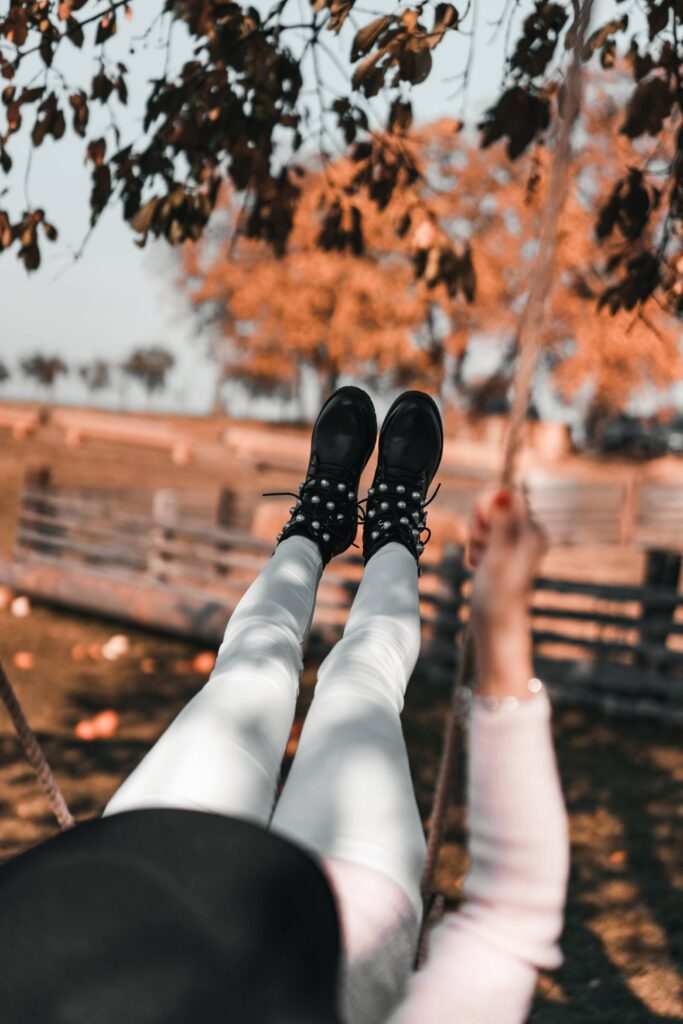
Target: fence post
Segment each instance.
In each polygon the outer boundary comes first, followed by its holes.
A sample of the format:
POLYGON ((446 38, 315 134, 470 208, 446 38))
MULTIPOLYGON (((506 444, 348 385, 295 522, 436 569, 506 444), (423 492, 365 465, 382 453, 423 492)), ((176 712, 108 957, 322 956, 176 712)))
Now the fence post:
POLYGON ((682 557, 680 553, 659 549, 651 549, 646 552, 645 576, 643 582, 645 593, 642 605, 640 640, 641 646, 653 649, 638 651, 636 660, 638 665, 651 669, 656 669, 666 664, 666 641, 672 625, 677 604, 679 581, 682 557), (648 591, 657 591, 657 599, 648 599, 648 591), (670 592, 671 596, 670 602, 662 593, 670 592))
POLYGON ((433 629, 432 650, 428 655, 429 663, 436 659, 438 666, 429 665, 429 673, 434 676, 451 678, 455 672, 458 654, 457 635, 462 626, 460 611, 463 603, 462 594, 462 586, 468 575, 464 563, 464 548, 454 545, 447 545, 438 572, 439 580, 446 590, 444 603, 438 605, 433 629))
MULTIPOLYGON (((216 525, 220 528, 228 528, 234 525, 235 511, 235 492, 229 488, 223 487, 219 493, 216 509, 216 525)), ((231 548, 231 543, 222 539, 217 539, 214 546, 219 556, 227 553, 231 548)), ((225 577, 228 573, 228 568, 220 562, 216 562, 213 567, 218 576, 225 577)))
POLYGON ((173 537, 173 528, 178 519, 178 497, 175 491, 168 489, 163 489, 155 492, 153 497, 147 560, 147 570, 148 574, 161 582, 166 580, 166 564, 173 558, 168 550, 167 541, 173 537))
MULTIPOLYGON (((25 471, 24 482, 24 488, 20 498, 19 517, 18 526, 21 531, 22 515, 24 509, 46 518, 54 514, 54 510, 48 501, 44 501, 38 496, 42 491, 47 492, 52 482, 52 474, 51 469, 48 465, 29 466, 25 471), (34 492, 30 497, 26 496, 26 491, 34 492)), ((48 536, 55 536, 62 535, 65 531, 57 526, 43 521, 29 525, 33 533, 42 533, 48 536)), ((20 542, 19 546, 23 546, 34 552, 48 554, 55 554, 50 544, 44 544, 35 538, 30 541, 20 542)))

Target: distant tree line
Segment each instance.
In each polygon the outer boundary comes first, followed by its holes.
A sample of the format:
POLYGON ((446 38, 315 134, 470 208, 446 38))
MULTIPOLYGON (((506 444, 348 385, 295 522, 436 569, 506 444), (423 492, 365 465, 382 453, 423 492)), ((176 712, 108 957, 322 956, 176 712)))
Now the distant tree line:
POLYGON ((75 373, 92 393, 115 387, 116 381, 135 381, 143 386, 148 395, 161 390, 166 386, 168 375, 175 363, 175 357, 162 346, 152 345, 135 349, 122 362, 113 362, 98 358, 71 367, 59 356, 37 352, 21 359, 12 372, 5 362, 0 361, 0 385, 18 377, 32 381, 47 394, 52 390, 59 379, 75 373))

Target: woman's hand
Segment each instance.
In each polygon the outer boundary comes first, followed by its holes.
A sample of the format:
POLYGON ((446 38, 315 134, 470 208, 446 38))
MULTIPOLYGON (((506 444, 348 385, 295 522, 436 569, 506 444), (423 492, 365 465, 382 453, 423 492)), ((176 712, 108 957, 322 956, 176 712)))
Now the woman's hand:
POLYGON ((479 681, 478 692, 483 695, 529 697, 528 682, 533 674, 529 605, 532 583, 547 547, 544 531, 531 514, 525 497, 521 491, 499 490, 485 491, 477 502, 470 530, 469 561, 475 571, 471 603, 471 621, 476 646, 479 681))

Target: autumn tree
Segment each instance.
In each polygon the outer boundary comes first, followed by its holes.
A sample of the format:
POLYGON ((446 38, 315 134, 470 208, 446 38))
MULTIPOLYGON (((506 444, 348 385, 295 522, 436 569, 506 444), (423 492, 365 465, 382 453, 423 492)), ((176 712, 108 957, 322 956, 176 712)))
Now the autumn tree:
POLYGON ((101 359, 95 359, 90 362, 82 364, 79 368, 79 375, 90 391, 97 391, 109 388, 112 384, 111 367, 109 363, 101 359))
POLYGON ((223 197, 222 206, 227 215, 205 244, 188 244, 183 255, 183 278, 192 302, 219 335, 212 345, 221 380, 239 380, 255 392, 291 394, 297 391, 304 366, 315 373, 325 394, 336 388, 340 376, 347 375, 389 386, 417 378, 429 378, 432 355, 425 329, 428 301, 425 291, 415 280, 408 250, 398 241, 392 216, 381 213, 371 204, 363 210, 364 236, 348 247, 338 237, 358 233, 361 214, 354 202, 338 203, 332 223, 328 213, 320 214, 330 188, 337 188, 354 167, 347 162, 340 162, 321 173, 307 175, 302 199, 297 208, 288 248, 283 257, 276 257, 266 242, 249 239, 235 240, 236 219, 240 216, 230 192, 223 197))
MULTIPOLYGON (((224 0, 162 0, 146 15, 171 38, 177 27, 191 55, 176 69, 171 56, 144 96, 129 97, 129 62, 142 58, 132 43, 128 64, 111 53, 124 18, 141 18, 143 5, 137 0, 11 0, 0 20, 0 74, 7 82, 1 94, 5 122, 0 127, 0 168, 11 177, 17 137, 24 134, 37 151, 48 137, 58 141, 70 132, 81 138, 92 173, 90 204, 93 224, 107 205, 115 202, 142 242, 151 234, 175 244, 201 236, 225 181, 241 196, 243 213, 238 230, 249 238, 265 240, 280 255, 288 246, 303 193, 298 164, 314 144, 326 161, 341 144, 355 169, 345 182, 345 196, 357 198, 354 230, 336 232, 337 244, 353 254, 370 226, 364 222, 370 203, 382 209, 394 192, 417 180, 421 173, 403 139, 411 121, 410 91, 430 76, 434 48, 447 47, 457 33, 470 33, 476 4, 424 3, 379 13, 355 7, 354 0, 275 0, 267 13, 224 0), (145 109, 142 135, 123 138, 115 111, 130 100, 145 109), (71 47, 88 48, 93 64, 87 81, 71 81, 67 56, 71 47), (346 85, 330 85, 322 79, 323 56, 347 74, 346 85), (383 100, 378 117, 373 105, 377 96, 383 100), (304 71, 313 88, 304 88, 304 71)), ((649 167, 642 172, 642 188, 655 199, 640 216, 630 166, 615 164, 604 210, 596 211, 600 237, 617 243, 601 293, 611 310, 630 310, 656 299, 680 313, 680 240, 683 214, 681 47, 683 10, 678 0, 644 0, 640 6, 617 3, 617 16, 591 27, 581 58, 612 73, 619 51, 626 54, 632 78, 618 130, 627 139, 657 140, 675 134, 656 187, 649 167), (657 236, 648 225, 659 210, 665 212, 657 236)), ((482 122, 480 141, 485 148, 503 139, 511 161, 550 141, 557 126, 563 53, 574 45, 581 2, 537 0, 530 9, 500 0, 498 30, 510 39, 502 91, 482 122)), ((40 237, 55 238, 56 229, 40 206, 13 213, 0 209, 0 248, 14 250, 30 270, 40 263, 40 237)), ((461 274, 458 255, 445 247, 446 234, 414 264, 415 275, 436 274, 447 284, 461 274)), ((341 194, 330 189, 325 198, 329 239, 337 219, 341 194)), ((426 197, 409 214, 413 227, 435 211, 426 197)), ((471 63, 453 64, 453 76, 466 77, 471 63)), ((11 179, 10 197, 16 195, 23 170, 11 179)))
MULTIPOLYGON (((301 364, 313 366, 329 389, 340 372, 380 383, 458 389, 460 399, 476 410, 507 399, 515 362, 519 314, 526 295, 546 193, 548 152, 540 143, 511 163, 501 141, 483 151, 457 122, 443 121, 405 134, 403 144, 421 176, 393 193, 382 210, 349 192, 346 185, 355 172, 354 161, 345 158, 308 173, 285 256, 277 259, 265 242, 240 239, 236 231, 240 208, 231 192, 222 198, 223 224, 203 243, 187 246, 184 260, 192 301, 219 326, 223 373, 261 389, 296 379, 301 364), (464 365, 475 344, 495 345, 500 360, 494 374, 465 385, 464 365), (328 200, 330 192, 340 198, 331 221, 328 200)), ((570 196, 560 225, 556 280, 546 321, 543 359, 560 394, 568 398, 589 387, 593 420, 624 408, 635 391, 646 386, 665 387, 681 375, 678 321, 655 302, 626 309, 609 278, 627 243, 631 259, 642 259, 663 233, 667 214, 660 201, 660 180, 677 142, 673 131, 664 132, 656 143, 633 141, 619 131, 623 113, 605 74, 590 79, 581 136, 572 158, 570 196), (613 182, 616 169, 625 165, 631 168, 615 231, 613 182)))
POLYGON ((47 356, 41 353, 37 353, 21 360, 21 369, 24 376, 31 379, 47 393, 51 390, 59 377, 68 374, 68 368, 64 361, 58 356, 47 356))
POLYGON ((175 363, 173 355, 163 347, 154 345, 134 350, 130 355, 120 366, 123 373, 142 384, 149 397, 154 392, 162 390, 166 384, 167 376, 175 363))

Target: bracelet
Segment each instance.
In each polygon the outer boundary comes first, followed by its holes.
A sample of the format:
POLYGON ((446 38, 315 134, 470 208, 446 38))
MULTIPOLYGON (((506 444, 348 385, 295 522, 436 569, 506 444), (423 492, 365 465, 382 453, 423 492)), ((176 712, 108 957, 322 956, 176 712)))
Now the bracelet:
MULTIPOLYGON (((463 699, 467 707, 474 699, 481 706, 490 711, 516 711, 524 701, 514 696, 507 696, 501 697, 485 695, 479 695, 467 687, 463 687, 463 699)), ((527 688, 530 694, 536 696, 545 690, 544 684, 536 677, 532 677, 527 683, 527 688)))

